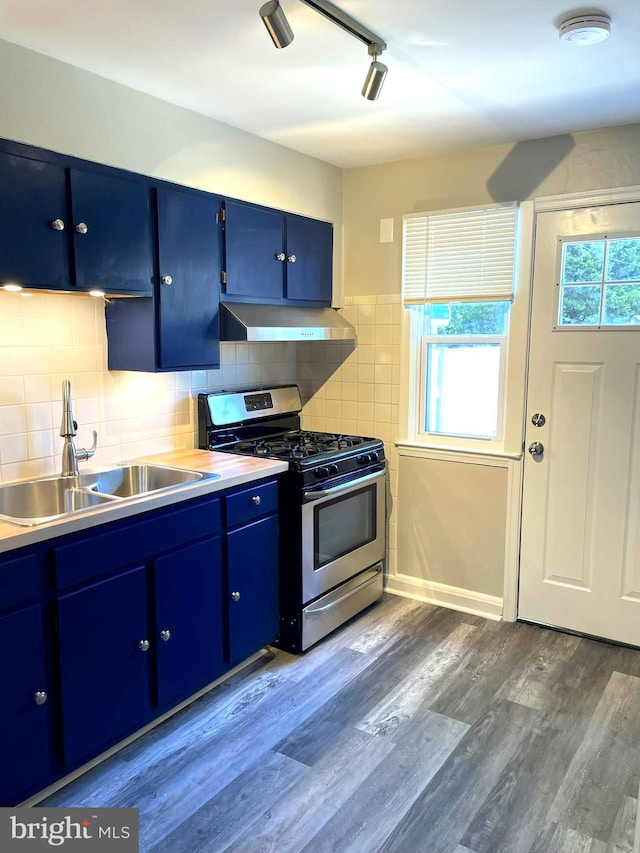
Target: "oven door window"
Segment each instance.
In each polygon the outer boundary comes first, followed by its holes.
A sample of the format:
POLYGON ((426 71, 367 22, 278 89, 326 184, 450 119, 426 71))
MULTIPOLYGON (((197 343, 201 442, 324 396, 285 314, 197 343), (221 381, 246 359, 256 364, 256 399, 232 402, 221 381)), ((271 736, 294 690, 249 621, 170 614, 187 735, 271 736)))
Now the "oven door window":
POLYGON ((314 508, 314 571, 375 540, 377 523, 376 512, 376 484, 325 502, 314 508))

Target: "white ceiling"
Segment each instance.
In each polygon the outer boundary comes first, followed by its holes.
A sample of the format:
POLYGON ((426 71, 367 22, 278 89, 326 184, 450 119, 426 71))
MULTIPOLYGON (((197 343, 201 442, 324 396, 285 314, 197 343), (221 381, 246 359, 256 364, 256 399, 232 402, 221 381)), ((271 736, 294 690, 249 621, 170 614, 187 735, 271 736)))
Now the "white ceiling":
POLYGON ((640 0, 612 0, 600 8, 613 18, 612 35, 606 42, 587 48, 560 43, 555 26, 562 19, 590 7, 565 6, 561 0, 344 0, 338 5, 386 40, 389 46, 382 59, 390 69, 379 101, 370 103, 359 95, 369 62, 366 47, 297 0, 280 0, 296 36, 287 49, 275 50, 257 13, 263 0, 13 0, 0 0, 0 37, 244 129, 297 150, 343 167, 415 157, 445 149, 521 140, 640 120, 640 0))

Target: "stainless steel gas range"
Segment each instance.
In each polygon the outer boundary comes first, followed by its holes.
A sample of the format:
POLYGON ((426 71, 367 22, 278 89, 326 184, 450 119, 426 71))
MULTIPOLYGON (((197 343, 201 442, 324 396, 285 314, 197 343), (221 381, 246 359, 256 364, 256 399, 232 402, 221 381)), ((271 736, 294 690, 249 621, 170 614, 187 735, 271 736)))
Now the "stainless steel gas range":
POLYGON ((383 565, 386 543, 386 465, 382 440, 371 438, 300 430, 301 399, 296 385, 264 389, 199 394, 199 448, 289 460, 289 470, 281 477, 280 500, 280 646, 292 652, 304 651, 343 623, 380 598, 383 590, 383 565))

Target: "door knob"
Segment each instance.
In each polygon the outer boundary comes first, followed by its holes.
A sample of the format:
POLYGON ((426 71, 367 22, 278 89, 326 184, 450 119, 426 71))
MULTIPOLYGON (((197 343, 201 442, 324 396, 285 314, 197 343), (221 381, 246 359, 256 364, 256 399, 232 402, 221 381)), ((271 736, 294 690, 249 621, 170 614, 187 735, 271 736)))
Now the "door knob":
POLYGON ((88 233, 88 226, 83 222, 79 222, 75 227, 75 229, 79 234, 84 235, 88 233))
POLYGON ((231 596, 232 600, 236 602, 240 600, 240 592, 236 591, 232 591, 231 596))
POLYGON ((529 445, 528 450, 532 457, 536 458, 542 456, 544 452, 544 446, 539 442, 534 442, 529 445))
POLYGON ((150 645, 149 641, 145 639, 146 640, 143 640, 139 641, 138 646, 141 651, 145 652, 149 650, 150 646, 150 645))
POLYGON ((161 640, 166 642, 166 641, 170 640, 171 636, 170 630, 166 629, 160 632, 160 636, 161 640))
POLYGON ((43 705, 47 700, 47 693, 44 691, 38 691, 33 695, 34 702, 38 705, 43 705))
POLYGON ((536 427, 541 427, 545 425, 546 421, 544 414, 540 413, 535 413, 531 419, 531 423, 536 427))

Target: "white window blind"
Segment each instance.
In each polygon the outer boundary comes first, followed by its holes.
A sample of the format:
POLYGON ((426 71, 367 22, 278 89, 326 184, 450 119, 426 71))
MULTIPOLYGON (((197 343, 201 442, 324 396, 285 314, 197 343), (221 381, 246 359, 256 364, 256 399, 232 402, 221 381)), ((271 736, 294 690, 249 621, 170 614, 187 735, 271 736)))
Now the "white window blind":
POLYGON ((443 213, 406 215, 404 221, 403 297, 406 303, 500 300, 511 300, 513 292, 514 263, 517 207, 515 203, 479 209, 469 209, 443 213))

